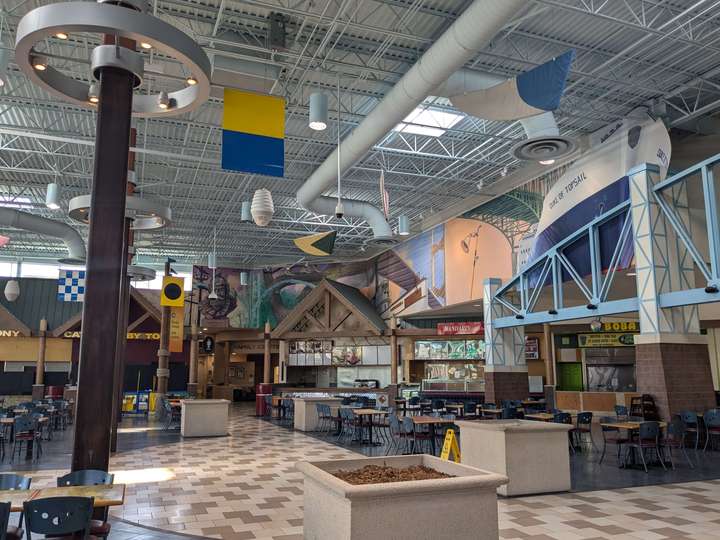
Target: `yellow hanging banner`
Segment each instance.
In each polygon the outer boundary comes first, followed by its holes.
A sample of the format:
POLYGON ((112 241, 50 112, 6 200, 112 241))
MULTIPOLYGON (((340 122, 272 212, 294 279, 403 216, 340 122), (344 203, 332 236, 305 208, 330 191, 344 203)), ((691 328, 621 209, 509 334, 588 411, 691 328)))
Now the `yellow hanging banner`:
POLYGON ((161 306, 178 307, 182 307, 184 304, 184 277, 164 276, 163 279, 160 302, 161 306))
POLYGON ((451 452, 453 455, 453 462, 460 463, 461 459, 459 446, 457 440, 454 429, 447 429, 442 450, 440 457, 445 460, 449 460, 451 452))
POLYGON ((184 307, 172 307, 170 310, 169 333, 169 352, 183 352, 184 327, 184 307))

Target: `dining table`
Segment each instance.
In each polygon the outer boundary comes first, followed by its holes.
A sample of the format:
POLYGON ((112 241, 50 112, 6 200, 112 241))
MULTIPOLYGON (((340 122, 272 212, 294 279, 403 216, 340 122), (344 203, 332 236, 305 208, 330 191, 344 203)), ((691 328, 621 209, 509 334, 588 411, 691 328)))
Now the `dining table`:
POLYGON ((446 404, 445 406, 446 410, 453 412, 457 416, 462 417, 460 416, 464 416, 465 406, 464 404, 458 403, 456 404, 446 404))
MULTIPOLYGON (((361 427, 368 427, 368 445, 379 445, 380 443, 373 442, 373 434, 374 420, 375 416, 388 416, 388 411, 386 410, 370 408, 351 408, 354 415, 360 417, 361 427)), ((362 436, 362 428, 361 430, 361 438, 362 436)))
MULTIPOLYGON (((628 432, 628 437, 631 438, 635 432, 639 431, 641 424, 645 422, 644 420, 626 420, 628 421, 605 422, 601 422, 599 426, 606 428, 612 428, 620 430, 624 430, 628 432)), ((659 421, 658 424, 661 430, 667 428, 667 422, 659 421)), ((632 452, 632 461, 631 465, 635 465, 635 454, 632 452)), ((627 463, 621 463, 620 466, 622 468, 627 466, 627 463)))
POLYGON ((439 417, 422 415, 420 415, 411 417, 414 425, 414 430, 419 426, 428 426, 430 431, 430 439, 432 451, 434 456, 436 449, 436 445, 435 441, 436 437, 436 426, 443 425, 453 424, 454 420, 439 417))
POLYGON ((110 485, 52 487, 24 490, 0 490, 0 502, 10 502, 12 512, 22 512, 24 502, 45 498, 77 496, 82 497, 93 497, 93 503, 95 508, 103 508, 111 506, 118 506, 124 504, 125 492, 125 484, 114 484, 110 485))
POLYGON ((524 415, 526 419, 535 420, 545 422, 553 422, 555 415, 551 413, 527 413, 524 415))

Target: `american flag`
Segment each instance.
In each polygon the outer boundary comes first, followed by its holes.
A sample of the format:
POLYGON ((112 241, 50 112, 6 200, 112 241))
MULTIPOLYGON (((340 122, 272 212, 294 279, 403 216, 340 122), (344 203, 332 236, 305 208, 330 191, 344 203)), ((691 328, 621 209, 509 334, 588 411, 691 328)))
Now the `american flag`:
POLYGON ((382 201, 383 209, 384 214, 386 219, 389 219, 390 208, 389 207, 390 202, 389 199, 389 194, 385 187, 384 169, 381 169, 380 182, 380 192, 382 201))

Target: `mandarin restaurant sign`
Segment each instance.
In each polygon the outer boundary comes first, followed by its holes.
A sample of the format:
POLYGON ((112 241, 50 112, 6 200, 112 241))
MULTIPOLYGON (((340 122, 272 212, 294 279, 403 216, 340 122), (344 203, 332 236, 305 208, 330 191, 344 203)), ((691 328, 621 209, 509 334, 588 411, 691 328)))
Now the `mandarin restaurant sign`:
MULTIPOLYGON (((160 340, 160 332, 127 332, 127 340, 160 340)), ((81 338, 81 331, 67 331, 63 333, 63 338, 81 338)))
POLYGON ((480 335, 484 334, 484 326, 482 322, 453 322, 449 323, 437 323, 437 335, 480 335))

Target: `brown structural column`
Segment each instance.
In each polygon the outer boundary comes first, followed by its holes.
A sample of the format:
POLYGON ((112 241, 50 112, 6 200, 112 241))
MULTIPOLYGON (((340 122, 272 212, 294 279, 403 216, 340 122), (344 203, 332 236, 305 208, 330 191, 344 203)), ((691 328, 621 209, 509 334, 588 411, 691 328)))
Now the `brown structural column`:
POLYGON ((198 380, 198 330, 199 332, 197 321, 198 304, 196 302, 196 289, 193 289, 190 315, 191 319, 190 361, 188 382, 187 389, 189 396, 197 396, 198 380))
MULTIPOLYGON (((126 216, 123 240, 123 264, 120 289, 120 305, 119 322, 117 334, 117 347, 114 368, 114 378, 115 382, 113 406, 113 420, 111 432, 111 452, 117 452, 117 430, 122 418, 122 407, 124 384, 125 361, 127 340, 127 330, 129 319, 130 289, 130 279, 128 275, 127 268, 133 258, 132 247, 133 241, 132 220, 126 216)), ((127 195, 133 195, 135 188, 135 183, 130 178, 130 171, 135 171, 135 152, 129 152, 128 159, 128 166, 127 195)), ((131 128, 129 143, 130 147, 135 147, 137 133, 135 128, 131 128)))
POLYGON ((116 335, 118 327, 125 213, 128 148, 130 130, 133 87, 133 74, 111 66, 99 69, 100 83, 100 101, 98 105, 94 163, 86 271, 86 287, 82 319, 82 336, 80 342, 78 388, 75 433, 72 460, 72 470, 93 469, 107 470, 109 463, 113 397, 114 393, 113 368, 117 345, 116 335))
POLYGON ((397 374, 398 370, 398 351, 397 328, 397 323, 395 318, 393 315, 390 322, 390 348, 391 374, 390 380, 392 385, 398 385, 398 380, 397 374))
MULTIPOLYGON (((166 394, 168 389, 169 369, 169 358, 170 354, 169 349, 170 317, 170 307, 166 306, 161 306, 161 321, 160 344, 158 352, 157 385, 157 391, 158 395, 162 395, 166 394)), ((165 276, 170 276, 170 260, 165 262, 165 276)))
POLYGON ((270 335, 271 330, 270 323, 266 321, 264 329, 264 352, 263 375, 263 383, 272 383, 273 381, 271 377, 271 358, 270 335))
POLYGON ((46 345, 47 325, 47 320, 43 318, 40 321, 38 336, 39 340, 38 355, 37 359, 35 383, 32 389, 32 399, 34 400, 43 399, 45 395, 44 374, 45 370, 46 345))
POLYGON ((553 353, 554 347, 550 323, 543 324, 544 344, 543 356, 545 361, 545 372, 546 376, 545 380, 547 385, 555 385, 554 368, 554 357, 553 353))

